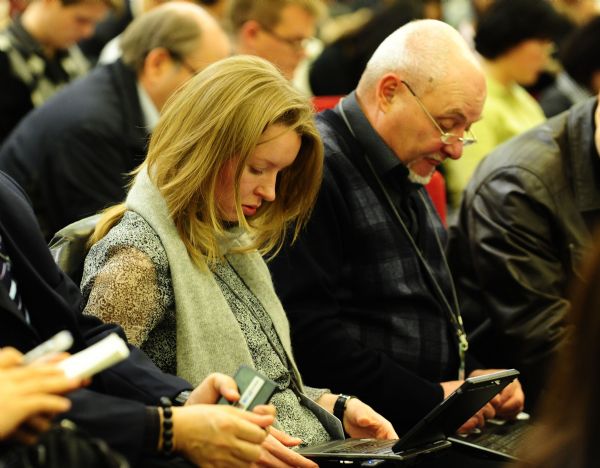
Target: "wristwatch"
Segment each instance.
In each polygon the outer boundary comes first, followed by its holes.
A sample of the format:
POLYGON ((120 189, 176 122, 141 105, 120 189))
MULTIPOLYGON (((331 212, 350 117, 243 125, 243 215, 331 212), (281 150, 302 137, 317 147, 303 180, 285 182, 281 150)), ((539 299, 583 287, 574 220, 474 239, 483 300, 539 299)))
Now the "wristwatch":
POLYGON ((343 421, 344 415, 347 405, 348 400, 355 397, 350 395, 340 394, 337 399, 334 405, 333 412, 334 416, 338 418, 343 426, 343 421))

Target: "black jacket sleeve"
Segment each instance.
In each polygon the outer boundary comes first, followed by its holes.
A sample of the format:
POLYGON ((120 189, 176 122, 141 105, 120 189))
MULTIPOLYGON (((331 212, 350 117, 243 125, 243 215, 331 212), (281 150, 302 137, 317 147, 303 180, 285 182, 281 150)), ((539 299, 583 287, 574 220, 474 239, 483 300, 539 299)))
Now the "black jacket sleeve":
POLYGON ((476 351, 486 365, 497 367, 515 367, 521 371, 521 378, 529 400, 535 400, 545 381, 545 372, 557 348, 570 335, 566 317, 570 307, 565 288, 570 275, 563 265, 577 263, 564 257, 574 253, 562 250, 561 230, 554 222, 552 199, 542 181, 533 173, 518 168, 502 169, 501 175, 488 178, 469 202, 469 206, 463 204, 457 225, 452 227, 448 246, 449 260, 457 283, 464 312, 471 322, 480 323, 472 340, 476 351))

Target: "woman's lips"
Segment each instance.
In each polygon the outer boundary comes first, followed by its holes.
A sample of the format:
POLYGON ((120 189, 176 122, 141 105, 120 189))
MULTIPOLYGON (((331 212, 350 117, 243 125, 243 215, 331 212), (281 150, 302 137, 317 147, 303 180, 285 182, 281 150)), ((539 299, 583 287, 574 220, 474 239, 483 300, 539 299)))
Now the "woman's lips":
POLYGON ((242 205, 242 209, 245 216, 253 216, 256 212, 258 208, 257 206, 246 205, 242 205))

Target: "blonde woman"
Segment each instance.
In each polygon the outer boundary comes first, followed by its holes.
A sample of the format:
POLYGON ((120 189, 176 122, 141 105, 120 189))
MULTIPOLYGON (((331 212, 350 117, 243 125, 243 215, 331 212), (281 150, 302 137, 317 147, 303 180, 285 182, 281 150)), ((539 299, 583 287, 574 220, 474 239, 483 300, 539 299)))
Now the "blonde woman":
MULTIPOLYGON (((311 106, 274 67, 262 59, 239 56, 218 62, 195 77, 168 102, 150 142, 147 159, 139 168, 125 203, 107 210, 96 229, 85 265, 82 286, 87 302, 85 313, 122 324, 132 342, 138 345, 162 368, 196 384, 213 371, 232 374, 241 363, 258 369, 279 384, 271 402, 278 408, 277 427, 309 445, 342 436, 342 427, 331 413, 338 397, 326 391, 304 387, 291 352, 288 321, 276 295, 262 255, 276 253, 286 236, 296 237, 308 217, 319 188, 323 158, 320 140, 314 125, 311 106)), ((389 422, 354 397, 347 402, 342 426, 351 436, 397 437, 389 422)), ((267 438, 262 462, 300 466, 314 465, 286 447, 301 442, 274 430, 281 443, 272 436, 267 438)))

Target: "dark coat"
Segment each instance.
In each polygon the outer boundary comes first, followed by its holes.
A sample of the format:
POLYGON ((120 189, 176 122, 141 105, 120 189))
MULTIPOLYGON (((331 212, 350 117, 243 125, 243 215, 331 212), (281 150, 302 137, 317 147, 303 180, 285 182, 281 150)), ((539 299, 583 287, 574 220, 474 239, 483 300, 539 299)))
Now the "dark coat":
POLYGON ((0 169, 10 175, 25 189, 31 200, 44 234, 47 239, 64 226, 125 199, 127 174, 144 160, 147 137, 136 87, 136 74, 119 61, 113 64, 97 68, 86 77, 66 87, 42 106, 25 117, 0 149, 0 169))
MULTIPOLYGON (((13 265, 13 272, 23 300, 31 319, 31 325, 27 324, 8 296, 5 288, 0 288, 0 347, 11 346, 25 352, 61 330, 70 330, 76 342, 70 352, 76 352, 114 331, 124 338, 124 332, 116 325, 104 324, 97 319, 80 313, 81 296, 77 287, 56 265, 37 226, 33 212, 22 190, 8 177, 0 171, 0 230, 5 247, 13 265)), ((101 437, 135 464, 140 459, 147 424, 146 405, 157 405, 161 396, 173 397, 183 390, 191 388, 190 384, 179 378, 165 374, 158 370, 144 354, 130 345, 131 355, 127 360, 96 376, 89 388, 73 392, 69 396, 73 404, 66 416, 95 436, 101 437)))
POLYGON ((466 189, 456 224, 450 228, 448 256, 457 286, 466 327, 471 336, 470 342, 474 354, 489 367, 514 367, 520 370, 528 403, 533 404, 544 383, 546 366, 550 363, 555 351, 568 336, 566 315, 571 305, 567 298, 567 288, 571 280, 577 278, 580 264, 591 241, 590 232, 600 219, 600 160, 594 144, 594 114, 596 99, 590 99, 499 147, 483 160, 466 189))

